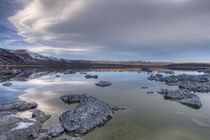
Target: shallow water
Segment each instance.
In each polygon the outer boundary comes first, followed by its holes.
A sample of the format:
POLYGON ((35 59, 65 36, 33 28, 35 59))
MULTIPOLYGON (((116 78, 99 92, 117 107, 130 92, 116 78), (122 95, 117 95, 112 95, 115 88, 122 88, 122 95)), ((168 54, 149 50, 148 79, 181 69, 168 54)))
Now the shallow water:
MULTIPOLYGON (((69 105, 62 102, 59 97, 66 94, 86 94, 97 98, 106 102, 111 106, 116 106, 125 107, 126 111, 117 112, 113 119, 112 119, 104 125, 77 139, 88 140, 156 140, 209 140, 210 134, 210 93, 196 93, 200 98, 203 106, 199 109, 194 109, 176 102, 165 100, 160 94, 147 94, 148 90, 158 92, 161 88, 176 89, 179 87, 173 86, 168 86, 162 83, 148 80, 149 74, 142 72, 143 73, 133 72, 87 72, 90 74, 97 74, 100 79, 86 79, 84 74, 77 73, 75 74, 67 74, 57 73, 61 77, 55 77, 55 74, 51 74, 40 77, 36 79, 32 79, 27 81, 12 81, 13 86, 9 87, 0 86, 0 103, 18 99, 37 102, 39 106, 38 108, 46 113, 52 115, 51 119, 47 121, 43 126, 47 128, 50 126, 59 122, 59 115, 63 112, 71 108, 73 108, 77 105, 69 105), (109 81, 112 85, 104 88, 96 86, 94 84, 100 80, 109 81), (149 87, 148 89, 142 89, 143 85, 149 87)), ((24 117, 30 116, 30 112, 23 114, 24 117)), ((190 74, 198 74, 194 72, 186 72, 190 74)), ((182 72, 177 72, 176 74, 184 73, 182 72)))

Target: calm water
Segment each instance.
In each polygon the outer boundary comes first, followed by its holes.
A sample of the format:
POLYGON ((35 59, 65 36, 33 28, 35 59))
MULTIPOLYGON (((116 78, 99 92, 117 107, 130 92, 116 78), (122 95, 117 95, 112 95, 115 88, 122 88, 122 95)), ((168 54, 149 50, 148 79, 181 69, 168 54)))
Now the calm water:
MULTIPOLYGON (((97 98, 106 102, 111 106, 116 106, 125 107, 126 111, 119 112, 107 123, 103 126, 95 129, 91 132, 77 139, 88 140, 199 140, 209 140, 210 136, 210 93, 200 94, 202 93, 197 93, 199 96, 203 105, 200 109, 196 110, 176 102, 164 100, 162 96, 158 94, 147 94, 147 91, 157 91, 162 88, 177 89, 177 86, 167 86, 162 83, 147 80, 149 74, 145 73, 129 72, 87 72, 90 74, 97 74, 100 79, 85 79, 83 74, 78 73, 76 74, 69 74, 65 75, 59 72, 60 77, 55 77, 55 74, 51 74, 40 77, 36 79, 32 79, 27 81, 12 81, 13 86, 9 87, 0 86, 0 103, 16 99, 20 99, 28 101, 33 101, 39 104, 38 108, 48 114, 52 115, 51 119, 47 121, 44 125, 46 128, 59 122, 58 118, 61 113, 77 105, 72 105, 70 106, 62 102, 59 97, 66 94, 86 94, 97 98), (112 82, 112 86, 106 87, 105 88, 94 86, 97 81, 102 80, 112 82), (148 89, 142 89, 142 86, 148 86, 148 89)), ((27 117, 30 115, 30 111, 21 115, 27 117)), ((187 72, 194 75, 196 73, 187 72)))

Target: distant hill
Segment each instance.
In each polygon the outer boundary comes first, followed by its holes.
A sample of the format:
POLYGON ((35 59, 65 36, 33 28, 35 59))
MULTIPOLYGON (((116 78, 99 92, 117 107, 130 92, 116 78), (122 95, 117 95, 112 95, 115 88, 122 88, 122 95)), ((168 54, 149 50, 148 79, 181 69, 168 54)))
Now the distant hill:
POLYGON ((45 67, 47 66, 50 67, 54 67, 61 68, 65 67, 92 68, 142 68, 146 67, 151 68, 164 68, 177 69, 182 68, 186 69, 190 68, 197 68, 195 69, 202 68, 206 68, 210 67, 210 63, 182 63, 162 62, 157 62, 137 61, 99 61, 79 60, 74 60, 62 59, 49 56, 46 56, 26 50, 17 50, 1 49, 0 47, 0 65, 4 65, 27 66, 35 66, 33 65, 45 67))

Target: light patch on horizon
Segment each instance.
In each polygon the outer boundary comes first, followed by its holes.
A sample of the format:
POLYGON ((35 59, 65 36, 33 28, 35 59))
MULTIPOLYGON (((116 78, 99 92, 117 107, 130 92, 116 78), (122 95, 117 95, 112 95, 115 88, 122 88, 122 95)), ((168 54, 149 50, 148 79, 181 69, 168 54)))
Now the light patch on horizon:
POLYGON ((55 48, 47 46, 44 46, 40 47, 32 47, 28 49, 30 51, 39 53, 40 52, 53 52, 59 54, 63 52, 72 52, 70 53, 75 52, 86 52, 91 51, 91 50, 84 48, 74 47, 76 48, 55 48))

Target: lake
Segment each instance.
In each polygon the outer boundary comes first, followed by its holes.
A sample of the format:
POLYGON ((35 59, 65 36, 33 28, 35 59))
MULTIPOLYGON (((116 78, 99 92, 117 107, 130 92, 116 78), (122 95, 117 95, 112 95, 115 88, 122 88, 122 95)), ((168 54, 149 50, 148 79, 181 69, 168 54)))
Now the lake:
MULTIPOLYGON (((28 101, 33 101, 39 104, 38 108, 48 114, 53 115, 50 119, 44 123, 44 128, 48 128, 50 126, 59 122, 59 116, 63 112, 75 107, 78 104, 69 105, 61 101, 60 96, 68 94, 86 94, 97 98, 107 103, 112 107, 117 106, 126 108, 126 110, 117 112, 114 117, 103 126, 97 128, 85 135, 75 138, 79 140, 199 140, 208 140, 210 137, 210 93, 196 93, 200 98, 203 106, 199 109, 195 109, 173 101, 165 100, 162 95, 156 93, 162 88, 173 89, 178 89, 178 86, 168 86, 163 83, 147 80, 147 78, 151 75, 146 72, 128 71, 119 71, 115 72, 111 70, 109 71, 88 71, 87 74, 97 74, 99 79, 86 79, 85 74, 80 72, 69 74, 65 74, 62 72, 40 72, 38 77, 32 74, 25 79, 21 76, 18 78, 10 78, 11 80, 12 86, 6 87, 1 84, 0 87, 0 103, 2 103, 18 99, 28 101), (107 87, 99 87, 94 84, 100 80, 112 82, 112 85, 107 87), (154 91, 154 94, 148 94, 147 91, 154 91), (148 87, 147 89, 141 88, 145 86, 148 87), (59 78, 55 76, 59 74, 59 78)), ((174 74, 180 74, 184 73, 189 74, 199 74, 196 72, 190 72, 178 71, 174 74)), ((21 114, 24 117, 30 117, 31 113, 32 112, 28 111, 21 114)))

